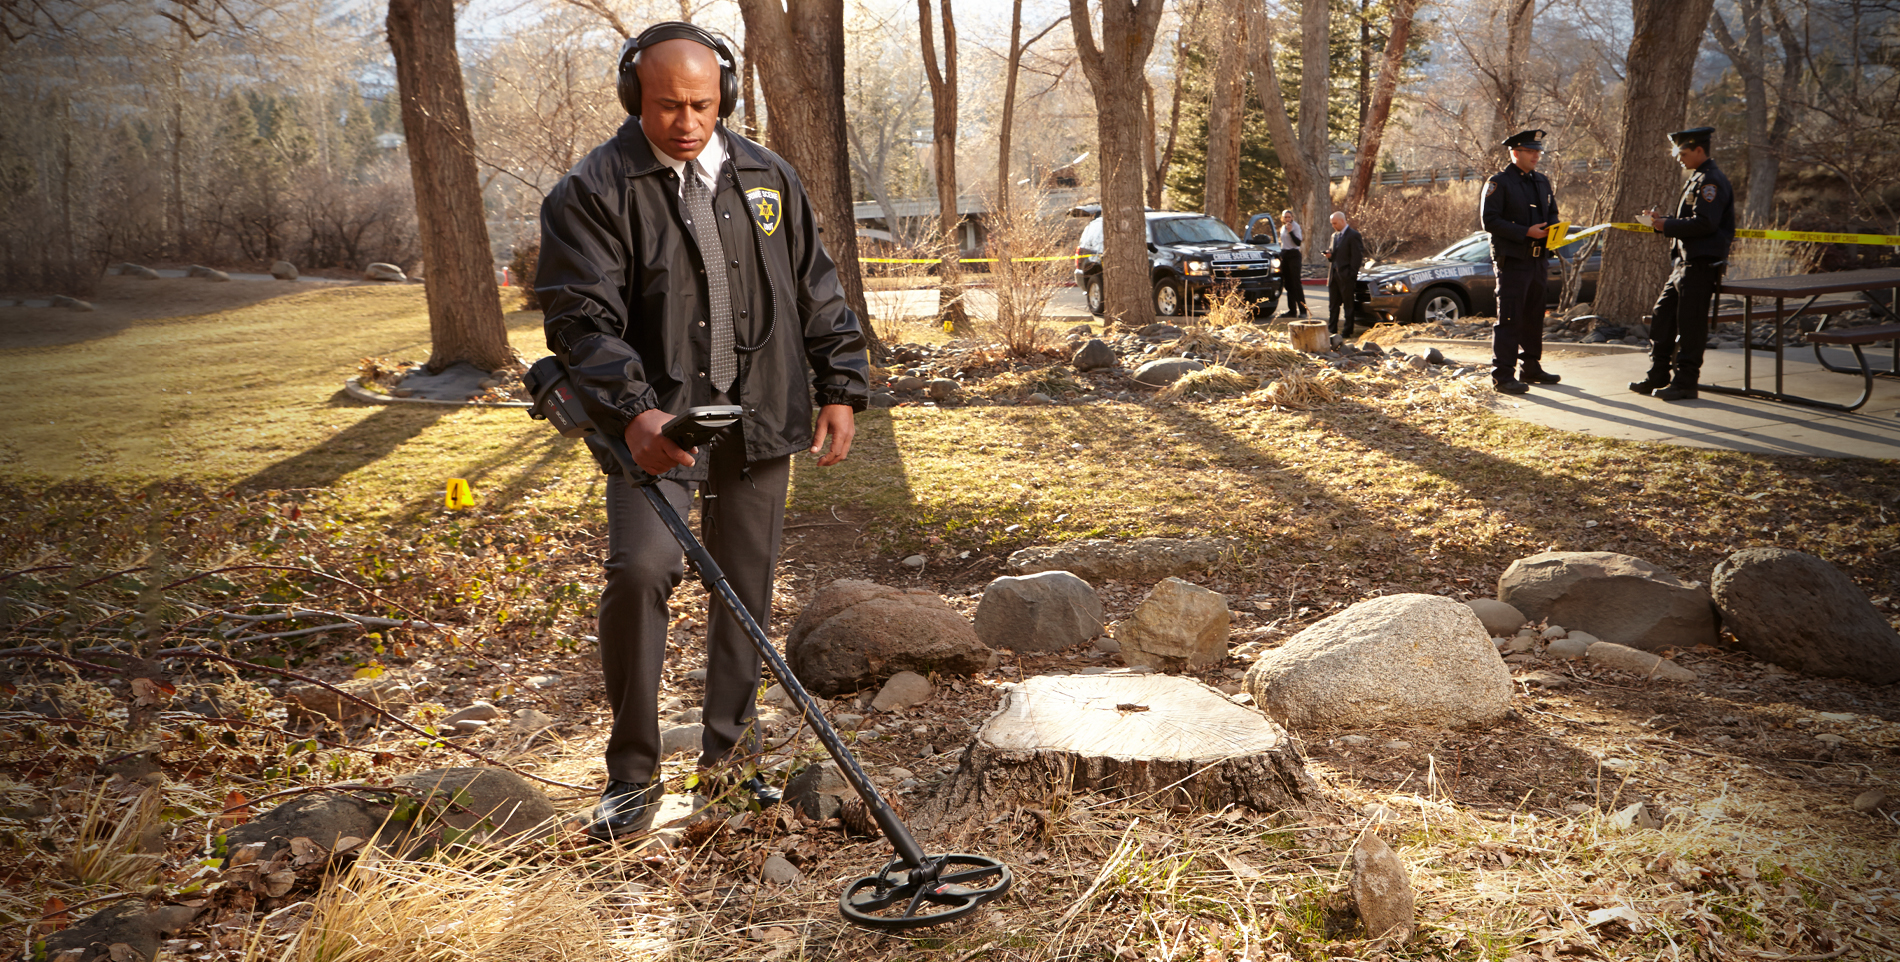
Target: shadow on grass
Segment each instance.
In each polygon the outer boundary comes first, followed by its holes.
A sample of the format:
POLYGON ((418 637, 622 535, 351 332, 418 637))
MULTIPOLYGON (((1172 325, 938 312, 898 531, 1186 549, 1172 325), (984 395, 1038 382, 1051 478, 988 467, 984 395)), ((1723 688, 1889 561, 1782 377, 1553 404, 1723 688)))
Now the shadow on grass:
POLYGON ((390 455, 455 409, 436 405, 391 405, 383 407, 332 437, 300 453, 267 466, 236 484, 239 491, 284 490, 329 487, 347 475, 390 455))

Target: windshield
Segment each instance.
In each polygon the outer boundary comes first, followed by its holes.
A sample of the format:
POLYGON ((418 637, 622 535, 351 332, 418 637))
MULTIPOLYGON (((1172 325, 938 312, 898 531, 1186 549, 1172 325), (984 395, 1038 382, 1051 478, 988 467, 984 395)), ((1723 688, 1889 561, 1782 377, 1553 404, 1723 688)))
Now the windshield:
POLYGON ((1488 234, 1476 234, 1459 241, 1435 255, 1433 259, 1477 262, 1490 260, 1488 234))
POLYGON ((1184 217, 1151 220, 1149 225, 1153 241, 1158 244, 1173 244, 1210 242, 1237 243, 1240 239, 1227 225, 1211 217, 1184 217))

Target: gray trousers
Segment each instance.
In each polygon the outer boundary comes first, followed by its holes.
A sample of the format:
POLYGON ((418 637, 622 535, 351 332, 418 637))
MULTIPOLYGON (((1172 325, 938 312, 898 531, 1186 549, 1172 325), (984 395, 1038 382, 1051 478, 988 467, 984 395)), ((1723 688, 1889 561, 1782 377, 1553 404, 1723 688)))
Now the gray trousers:
MULTIPOLYGON (((598 631, 606 698, 615 718, 604 755, 610 779, 644 785, 657 777, 659 758, 658 696, 669 626, 667 600, 686 572, 682 550, 643 494, 617 475, 608 478, 608 549, 598 631)), ((701 539, 747 609, 762 626, 769 623, 774 570, 781 542, 790 456, 755 463, 747 470, 739 442, 712 445, 709 481, 689 483, 664 480, 657 484, 683 519, 695 492, 702 497, 701 539)), ((701 766, 713 765, 731 753, 751 724, 761 668, 761 657, 736 621, 714 597, 709 615, 701 766)))

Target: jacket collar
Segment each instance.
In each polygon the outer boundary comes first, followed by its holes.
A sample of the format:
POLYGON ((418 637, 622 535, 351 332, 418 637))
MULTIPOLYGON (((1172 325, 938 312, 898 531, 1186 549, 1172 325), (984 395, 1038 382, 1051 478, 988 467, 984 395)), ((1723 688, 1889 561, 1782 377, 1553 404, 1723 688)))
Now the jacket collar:
MULTIPOLYGON (((630 116, 622 124, 613 138, 621 154, 628 161, 624 176, 631 178, 654 174, 669 169, 655 155, 637 117, 630 116)), ((730 160, 737 169, 767 169, 769 165, 762 147, 728 129, 723 123, 718 126, 725 134, 724 141, 730 160)))

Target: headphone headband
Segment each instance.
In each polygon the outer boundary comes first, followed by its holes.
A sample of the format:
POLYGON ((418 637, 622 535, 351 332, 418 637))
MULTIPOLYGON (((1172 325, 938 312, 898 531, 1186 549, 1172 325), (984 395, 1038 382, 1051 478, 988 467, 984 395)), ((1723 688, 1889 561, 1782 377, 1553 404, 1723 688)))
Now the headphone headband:
POLYGON ((646 48, 668 40, 681 39, 691 40, 709 48, 714 52, 722 69, 727 70, 737 69, 735 59, 728 45, 716 35, 694 24, 683 21, 664 21, 650 26, 626 42, 621 55, 619 69, 623 71, 631 70, 640 52, 646 48))

